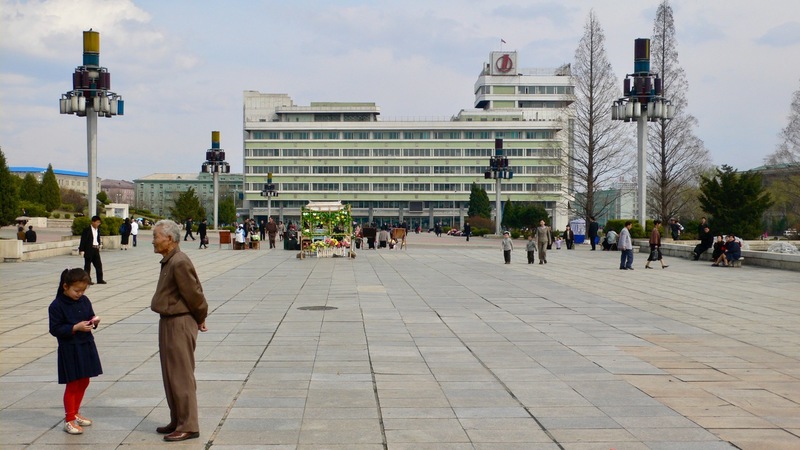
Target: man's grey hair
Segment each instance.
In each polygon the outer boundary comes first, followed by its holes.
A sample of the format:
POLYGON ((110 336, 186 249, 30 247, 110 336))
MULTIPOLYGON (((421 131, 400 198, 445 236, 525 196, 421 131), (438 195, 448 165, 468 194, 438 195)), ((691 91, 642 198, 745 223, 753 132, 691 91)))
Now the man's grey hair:
POLYGON ((157 222, 154 226, 154 230, 157 228, 161 228, 163 233, 167 236, 171 238, 173 242, 179 243, 181 230, 179 225, 175 222, 171 220, 165 219, 157 222))

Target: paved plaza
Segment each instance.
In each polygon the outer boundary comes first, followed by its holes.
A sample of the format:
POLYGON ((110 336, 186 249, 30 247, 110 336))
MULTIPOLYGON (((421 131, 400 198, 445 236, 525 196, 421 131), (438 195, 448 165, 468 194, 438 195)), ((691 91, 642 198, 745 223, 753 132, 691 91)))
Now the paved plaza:
POLYGON ((91 381, 81 412, 96 422, 78 437, 64 433, 61 385, 57 385, 56 340, 48 332, 47 307, 54 297, 60 272, 67 267, 83 267, 80 256, 64 256, 19 263, 0 263, 0 448, 84 448, 339 449, 344 450, 423 449, 668 449, 800 449, 800 276, 795 272, 758 268, 715 268, 706 263, 668 258, 669 269, 644 270, 645 254, 636 254, 634 271, 618 271, 619 254, 587 249, 549 251, 547 265, 526 265, 523 241, 516 241, 511 265, 504 265, 498 240, 411 234, 407 250, 361 250, 355 258, 297 259, 291 250, 220 250, 213 240, 209 250, 197 250, 197 241, 181 244, 197 266, 210 306, 209 331, 199 336, 196 354, 201 438, 180 443, 165 443, 154 429, 168 422, 157 349, 158 316, 148 309, 159 272, 160 255, 154 254, 146 232, 137 248, 102 252, 107 284, 91 286, 87 293, 102 321, 95 335, 105 373, 91 381))

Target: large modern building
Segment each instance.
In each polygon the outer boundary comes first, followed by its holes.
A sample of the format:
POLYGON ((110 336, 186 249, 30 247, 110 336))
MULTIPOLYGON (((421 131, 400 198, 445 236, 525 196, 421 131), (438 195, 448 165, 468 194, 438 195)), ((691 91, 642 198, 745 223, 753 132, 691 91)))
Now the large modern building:
MULTIPOLYGON (((170 208, 174 206, 175 202, 179 195, 193 188, 206 212, 209 223, 213 223, 213 179, 212 174, 199 172, 201 173, 161 173, 153 174, 134 180, 136 194, 135 207, 148 210, 157 215, 168 217, 170 208)), ((243 176, 239 174, 219 174, 220 198, 232 194, 237 200, 243 194, 243 176)), ((180 220, 184 218, 174 218, 180 220)))
POLYGON ((355 220, 384 223, 405 222, 427 228, 438 222, 459 227, 467 212, 471 184, 476 183, 487 191, 494 205, 495 180, 484 178, 491 156, 495 154, 495 139, 503 139, 504 153, 513 172, 513 178, 501 180, 501 201, 536 202, 550 213, 558 229, 567 223, 570 196, 568 154, 572 144, 571 104, 575 95, 569 66, 554 69, 518 70, 516 52, 491 52, 489 63, 482 68, 474 89, 474 108, 462 110, 449 119, 420 121, 382 120, 380 108, 373 103, 335 103, 313 102, 308 106, 295 105, 288 95, 244 91, 244 159, 245 207, 251 217, 262 218, 268 214, 268 201, 260 194, 270 173, 279 196, 271 198, 271 213, 285 222, 298 219, 302 206, 313 200, 338 200, 350 204, 355 220))
MULTIPOLYGON (((52 170, 56 177, 59 187, 66 189, 71 189, 85 195, 88 193, 88 173, 83 172, 55 169, 52 170)), ((47 169, 48 168, 36 167, 29 167, 9 167, 9 171, 13 174, 23 178, 28 174, 32 174, 40 184, 47 169)), ((97 177, 96 182, 99 191, 101 180, 97 177)))

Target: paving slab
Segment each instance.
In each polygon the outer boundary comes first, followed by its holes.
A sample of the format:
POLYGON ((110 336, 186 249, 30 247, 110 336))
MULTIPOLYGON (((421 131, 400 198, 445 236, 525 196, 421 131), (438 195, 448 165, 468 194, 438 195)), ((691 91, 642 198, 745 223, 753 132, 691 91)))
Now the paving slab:
MULTIPOLYGON (((209 332, 200 335, 196 354, 201 437, 176 446, 201 449, 538 449, 800 449, 800 278, 792 272, 757 267, 715 268, 705 263, 669 258, 669 269, 643 270, 644 256, 636 254, 635 271, 618 271, 619 253, 576 248, 549 251, 547 265, 528 265, 521 250, 505 266, 498 240, 412 234, 406 250, 363 250, 354 258, 296 258, 293 251, 183 248, 195 263, 210 305, 209 332)), ((56 383, 56 340, 47 332, 47 311, 63 268, 83 266, 82 258, 67 255, 0 266, 0 443, 2 449, 88 448, 163 449, 156 427, 168 420, 157 352, 157 316, 148 309, 158 275, 160 255, 152 253, 149 233, 143 232, 135 249, 102 253, 108 285, 94 285, 86 292, 102 322, 95 334, 105 373, 91 380, 81 412, 96 420, 80 437, 63 433, 62 387, 56 383)))

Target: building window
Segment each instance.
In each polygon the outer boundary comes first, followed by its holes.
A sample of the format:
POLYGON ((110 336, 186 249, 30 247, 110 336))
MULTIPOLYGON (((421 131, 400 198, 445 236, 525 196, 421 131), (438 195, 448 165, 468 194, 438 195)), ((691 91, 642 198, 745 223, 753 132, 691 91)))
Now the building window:
POLYGON ((417 140, 430 139, 430 132, 426 131, 407 131, 403 133, 403 139, 410 140, 417 140))
POLYGON ((461 149, 443 148, 445 149, 434 149, 434 156, 439 157, 461 157, 461 149))
POLYGON ((344 114, 343 118, 345 122, 365 122, 370 121, 370 115, 368 114, 344 114))
POLYGON ((434 166, 434 170, 433 173, 436 174, 460 174, 461 172, 461 166, 434 166))
POLYGON ((312 153, 314 157, 339 157, 339 149, 335 148, 327 148, 325 149, 312 149, 312 153))
POLYGON ((308 157, 309 155, 309 150, 307 149, 291 148, 292 149, 287 148, 282 150, 284 158, 285 157, 308 157))
POLYGON ((312 172, 312 173, 317 174, 337 174, 341 171, 339 166, 314 166, 312 172))
POLYGON ((307 174, 310 172, 310 168, 307 166, 289 165, 285 165, 287 166, 282 166, 282 174, 307 174))
POLYGON ((339 191, 339 183, 313 183, 312 188, 312 190, 317 191, 339 191))
POLYGON ((373 183, 372 188, 373 186, 373 191, 390 192, 395 192, 400 191, 400 183, 373 183))
POLYGON ((282 138, 285 140, 293 140, 294 138, 294 133, 292 132, 286 132, 286 131, 282 133, 282 138))
POLYGON ((280 166, 245 166, 245 173, 259 174, 276 173, 280 173, 280 166))
POLYGON ((403 183, 403 191, 409 191, 413 192, 424 191, 430 191, 430 183, 403 183))
POLYGON ((414 149, 403 149, 403 157, 430 157, 430 149, 412 148, 414 149))
POLYGON ((379 149, 375 148, 377 149, 373 149, 373 155, 376 157, 398 157, 403 155, 400 149, 379 149))
POLYGON ((314 121, 317 122, 335 122, 340 121, 341 116, 338 114, 314 114, 314 121))
POLYGON ((403 173, 408 174, 430 174, 431 170, 432 169, 428 166, 404 166, 403 169, 403 173))
POLYGON ((342 169, 342 173, 345 174, 368 174, 369 172, 369 167, 367 166, 343 166, 342 169))
MULTIPOLYGON (((461 185, 456 183, 434 183, 433 185, 434 191, 445 192, 455 192, 461 190, 461 185)), ((505 183, 504 186, 505 188, 505 183)))
POLYGON ((464 157, 488 157, 492 156, 494 149, 464 149, 464 157))
POLYGON ((369 191, 369 184, 367 183, 342 183, 342 191, 369 191))
POLYGON ((250 150, 252 157, 279 157, 279 149, 273 149, 258 148, 250 150))
POLYGON ((400 166, 372 166, 372 174, 400 174, 400 166))
POLYGON ((281 190, 286 191, 309 191, 309 183, 281 183, 281 190))
POLYGON ((370 149, 366 148, 346 148, 341 150, 344 157, 370 157, 370 149))

